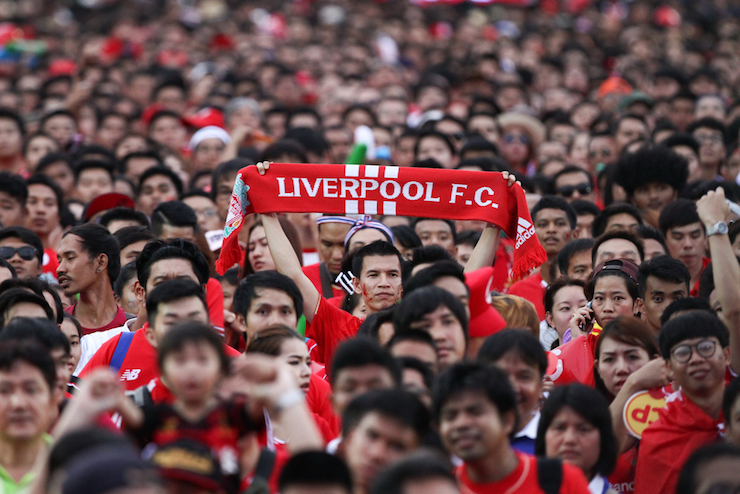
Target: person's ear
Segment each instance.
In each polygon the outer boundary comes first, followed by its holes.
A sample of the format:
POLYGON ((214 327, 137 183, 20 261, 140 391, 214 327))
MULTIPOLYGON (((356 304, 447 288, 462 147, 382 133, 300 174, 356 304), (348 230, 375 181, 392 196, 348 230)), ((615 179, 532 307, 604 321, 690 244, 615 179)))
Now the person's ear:
POLYGON ((577 239, 579 235, 579 231, 578 228, 576 228, 572 230, 570 236, 571 239, 577 239))
POLYGON ((642 298, 638 297, 635 302, 633 307, 633 311, 635 314, 638 313, 644 313, 645 311, 644 300, 643 302, 642 298))
POLYGON ((352 281, 355 293, 360 293, 361 295, 361 287, 359 277, 355 276, 352 281))
POLYGON ((151 345, 153 348, 157 348, 157 341, 155 335, 155 331, 153 327, 151 326, 151 322, 150 320, 150 324, 145 330, 145 336, 147 340, 151 345))
POLYGON ((102 253, 97 256, 96 263, 96 270, 99 274, 100 273, 107 268, 109 260, 107 255, 102 253))
POLYGON ((142 303, 145 302, 146 297, 146 293, 144 289, 138 280, 134 283, 133 291, 137 300, 138 301, 142 303))
POLYGON ((547 311, 545 317, 546 322, 549 326, 554 328, 553 322, 553 318, 551 312, 547 311))
POLYGON ((507 436, 510 436, 514 431, 516 424, 516 410, 511 410, 503 414, 501 417, 505 432, 507 436))

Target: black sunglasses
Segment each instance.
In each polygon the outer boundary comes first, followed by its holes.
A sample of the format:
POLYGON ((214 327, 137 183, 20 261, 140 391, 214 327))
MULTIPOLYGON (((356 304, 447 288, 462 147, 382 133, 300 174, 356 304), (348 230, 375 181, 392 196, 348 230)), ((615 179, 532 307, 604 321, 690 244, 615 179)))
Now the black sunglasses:
POLYGON ((33 260, 36 256, 36 248, 29 246, 24 246, 17 248, 12 247, 8 246, 0 247, 0 258, 7 260, 11 259, 16 253, 24 260, 27 261, 33 260))
POLYGON ((586 195, 592 192, 592 187, 586 183, 582 183, 582 184, 566 186, 562 187, 558 189, 558 194, 566 198, 571 197, 576 190, 581 196, 586 195))

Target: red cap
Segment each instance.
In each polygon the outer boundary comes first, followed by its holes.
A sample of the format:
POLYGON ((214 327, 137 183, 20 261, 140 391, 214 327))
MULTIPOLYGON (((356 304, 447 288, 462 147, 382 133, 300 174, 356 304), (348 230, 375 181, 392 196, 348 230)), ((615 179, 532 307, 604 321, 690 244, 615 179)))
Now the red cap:
POLYGON ((196 114, 185 116, 182 119, 185 125, 200 129, 209 126, 216 126, 221 128, 225 128, 224 115, 220 110, 210 107, 206 107, 197 112, 196 114))
POLYGON ((623 78, 616 76, 611 76, 602 83, 598 90, 598 96, 601 98, 613 93, 626 95, 632 93, 632 86, 623 78))
POLYGON ((96 197, 87 205, 84 215, 85 221, 88 221, 97 213, 120 207, 131 209, 135 209, 134 201, 128 196, 120 193, 107 193, 96 197))
POLYGON ((486 337, 496 333, 506 327, 506 322, 496 309, 491 306, 491 287, 493 283, 493 279, 494 267, 486 267, 465 274, 466 279, 466 283, 470 291, 470 296, 469 307, 470 311, 469 334, 470 338, 479 337, 486 337))
POLYGON ((49 66, 48 71, 48 75, 51 77, 62 75, 73 75, 76 71, 76 65, 74 61, 70 59, 59 59, 52 62, 49 66))

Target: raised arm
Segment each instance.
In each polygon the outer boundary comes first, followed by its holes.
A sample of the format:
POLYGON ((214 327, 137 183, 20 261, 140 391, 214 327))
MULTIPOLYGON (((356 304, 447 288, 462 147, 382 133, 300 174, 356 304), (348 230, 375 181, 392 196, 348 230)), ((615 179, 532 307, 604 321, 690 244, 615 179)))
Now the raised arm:
MULTIPOLYGON (((721 316, 730 331, 731 367, 735 373, 740 373, 740 267, 727 234, 718 233, 708 237, 716 295, 721 307, 721 316)), ((706 229, 710 229, 719 222, 725 221, 730 212, 725 196, 724 191, 721 187, 714 191, 710 191, 697 202, 697 211, 706 229)))
MULTIPOLYGON (((300 290, 304 300, 304 313, 308 322, 312 321, 321 295, 311 281, 304 273, 292 245, 284 232, 275 213, 261 215, 263 224, 271 255, 278 271, 292 279, 300 290)), ((269 168, 269 163, 262 162, 257 164, 260 175, 266 173, 269 168)))

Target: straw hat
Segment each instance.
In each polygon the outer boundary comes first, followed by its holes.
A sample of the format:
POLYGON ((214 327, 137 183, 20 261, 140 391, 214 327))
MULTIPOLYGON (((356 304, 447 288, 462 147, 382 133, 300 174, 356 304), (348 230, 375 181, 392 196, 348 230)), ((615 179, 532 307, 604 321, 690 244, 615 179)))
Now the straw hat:
POLYGON ((533 149, 537 147, 545 140, 546 132, 545 125, 537 118, 524 113, 511 111, 502 114, 498 116, 498 122, 505 133, 507 127, 515 126, 519 126, 525 129, 531 140, 533 149))

